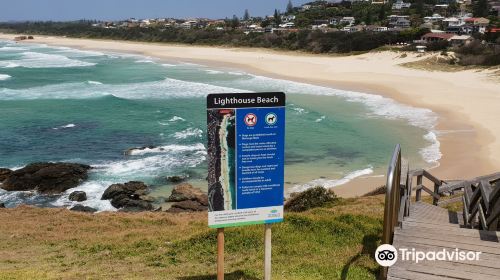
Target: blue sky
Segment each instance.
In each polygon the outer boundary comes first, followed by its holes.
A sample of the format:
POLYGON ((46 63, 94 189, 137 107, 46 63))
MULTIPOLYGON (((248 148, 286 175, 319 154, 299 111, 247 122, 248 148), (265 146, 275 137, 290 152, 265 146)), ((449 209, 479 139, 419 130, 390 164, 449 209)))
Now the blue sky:
MULTIPOLYGON (((241 17, 247 8, 252 16, 272 15, 275 8, 284 11, 289 0, 0 0, 0 21, 39 20, 64 20, 87 19, 110 20, 123 19, 132 17, 139 18, 173 17, 177 18, 196 17, 219 18, 230 17, 234 14, 241 17)), ((298 6, 312 0, 292 0, 293 5, 298 6)))

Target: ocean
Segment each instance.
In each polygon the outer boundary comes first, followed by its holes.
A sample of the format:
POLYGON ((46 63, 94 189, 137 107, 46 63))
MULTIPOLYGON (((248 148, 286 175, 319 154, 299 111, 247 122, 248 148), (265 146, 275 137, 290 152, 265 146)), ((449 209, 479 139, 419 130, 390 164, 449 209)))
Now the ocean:
POLYGON ((151 186, 153 195, 160 202, 169 195, 173 185, 168 183, 166 176, 187 175, 191 184, 206 190, 206 111, 205 96, 209 93, 273 91, 284 91, 287 95, 286 157, 285 178, 287 192, 298 191, 317 185, 333 187, 346 183, 359 176, 383 176, 395 144, 400 143, 413 167, 428 167, 436 165, 441 156, 435 130, 437 115, 428 109, 411 107, 378 95, 343 90, 254 75, 235 69, 216 69, 203 65, 173 61, 167 62, 139 55, 86 51, 40 44, 19 44, 9 41, 0 41, 0 167, 18 169, 31 162, 58 161, 85 163, 93 166, 89 180, 61 195, 41 195, 28 192, 7 192, 0 189, 0 201, 11 207, 22 203, 48 207, 70 207, 74 204, 68 200, 69 193, 75 190, 85 190, 89 199, 82 204, 102 210, 115 210, 108 201, 99 200, 102 193, 110 184, 138 180, 151 186), (130 148, 151 147, 126 153, 130 148))

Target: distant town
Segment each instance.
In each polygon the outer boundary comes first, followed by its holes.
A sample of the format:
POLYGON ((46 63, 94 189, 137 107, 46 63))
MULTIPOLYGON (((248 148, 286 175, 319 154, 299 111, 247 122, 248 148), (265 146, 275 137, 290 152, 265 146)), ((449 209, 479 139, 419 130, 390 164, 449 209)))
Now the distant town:
POLYGON ((8 22, 0 23, 0 32, 20 34, 17 39, 28 39, 30 35, 46 35, 93 39, 103 39, 197 45, 265 48, 316 53, 349 53, 353 54, 375 50, 389 50, 423 52, 441 52, 440 60, 448 64, 493 66, 500 65, 500 23, 499 18, 500 0, 491 1, 483 0, 396 0, 392 2, 384 0, 356 1, 352 0, 339 2, 327 1, 314 1, 296 7, 291 0, 282 10, 276 9, 269 16, 253 16, 250 10, 243 10, 241 14, 221 19, 197 18, 187 19, 165 18, 132 18, 113 21, 83 20, 63 22, 45 21, 17 22, 8 22))
POLYGON ((430 30, 421 39, 428 42, 446 40, 454 44, 463 44, 471 41, 473 33, 500 32, 498 16, 500 12, 500 1, 472 0, 414 0, 410 1, 398 0, 392 2, 385 0, 375 0, 361 1, 353 0, 351 1, 314 1, 295 8, 290 0, 284 12, 276 10, 273 15, 262 17, 253 17, 248 10, 244 11, 243 16, 239 17, 235 15, 231 18, 219 19, 196 18, 190 19, 159 18, 151 19, 141 19, 131 18, 126 20, 94 22, 92 26, 98 28, 175 28, 188 29, 231 30, 238 29, 246 34, 253 33, 272 33, 277 32, 286 33, 297 32, 302 29, 317 30, 325 32, 358 32, 362 31, 379 32, 400 31, 411 28, 421 28, 430 30))

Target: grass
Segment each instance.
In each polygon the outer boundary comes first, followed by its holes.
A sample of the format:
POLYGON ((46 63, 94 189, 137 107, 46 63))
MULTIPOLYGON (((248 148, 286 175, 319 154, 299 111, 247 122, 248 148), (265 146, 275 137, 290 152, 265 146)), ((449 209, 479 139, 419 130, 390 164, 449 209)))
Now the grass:
MULTIPOLYGON (((22 206, 14 209, 0 209, 0 279, 172 279, 189 280, 214 279, 216 266, 216 230, 208 229, 206 213, 182 214, 154 213, 111 213, 89 214, 72 212, 64 209, 45 209, 22 206)), ((382 228, 383 196, 341 200, 337 205, 314 209, 299 213, 287 213, 283 223, 273 225, 273 279, 376 279, 378 267, 372 256, 380 241, 382 228)), ((263 279, 263 225, 225 229, 226 279, 263 279)))

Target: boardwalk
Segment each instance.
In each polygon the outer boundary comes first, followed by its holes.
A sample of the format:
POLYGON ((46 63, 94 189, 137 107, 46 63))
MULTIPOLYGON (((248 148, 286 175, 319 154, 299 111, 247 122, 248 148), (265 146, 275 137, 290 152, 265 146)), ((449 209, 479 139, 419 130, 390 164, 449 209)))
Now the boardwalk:
POLYGON ((392 244, 398 251, 398 259, 392 267, 381 269, 381 279, 395 279, 500 279, 500 172, 467 180, 440 180, 425 170, 421 169, 410 171, 408 164, 402 165, 401 148, 397 145, 390 163, 387 176, 383 234, 382 239, 383 244, 392 244), (439 260, 416 261, 412 250, 429 254, 430 258, 440 252, 439 260), (461 203, 462 212, 456 213, 441 207, 448 203, 461 203), (423 191, 432 198, 432 205, 421 201, 423 191), (458 254, 459 250, 461 254, 467 253, 470 259, 452 257, 451 253, 458 254), (406 249, 411 253, 403 255, 401 249, 406 249), (478 261, 475 257, 475 252, 480 252, 478 261), (414 192, 416 202, 412 202, 414 192))
POLYGON ((397 228, 394 233, 393 245, 397 248, 413 248, 424 251, 438 251, 444 248, 452 252, 456 247, 460 250, 481 251, 480 261, 429 261, 418 263, 398 260, 396 264, 389 268, 388 279, 500 279, 500 231, 486 231, 463 228, 463 220, 461 216, 442 208, 421 202, 411 204, 409 216, 404 218, 402 228, 397 228))

